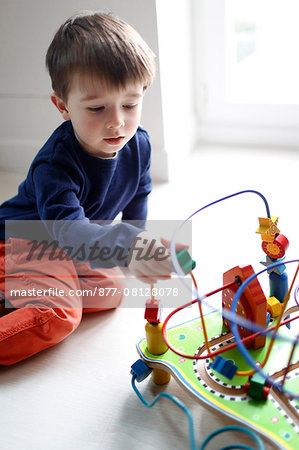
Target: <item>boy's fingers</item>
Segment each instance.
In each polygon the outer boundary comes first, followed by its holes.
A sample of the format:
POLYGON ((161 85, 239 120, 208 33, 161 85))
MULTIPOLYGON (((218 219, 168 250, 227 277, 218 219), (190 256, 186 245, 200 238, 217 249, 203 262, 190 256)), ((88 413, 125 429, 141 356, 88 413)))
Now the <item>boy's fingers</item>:
POLYGON ((167 248, 168 250, 170 247, 170 240, 166 239, 161 237, 160 240, 163 246, 167 248))
MULTIPOLYGON (((176 243, 175 248, 176 248, 176 252, 178 252, 182 251, 182 250, 187 248, 188 250, 189 246, 188 245, 180 243, 176 243)), ((160 238, 161 243, 168 249, 170 248, 170 240, 164 238, 160 238)))
MULTIPOLYGON (((174 271, 173 268, 169 252, 170 240, 163 238, 160 239, 160 244, 157 244, 154 240, 155 246, 150 247, 150 244, 153 240, 144 233, 140 233, 139 238, 142 237, 142 243, 141 247, 143 247, 144 253, 143 257, 136 258, 132 258, 129 263, 128 266, 132 273, 140 280, 147 283, 155 283, 159 280, 163 280, 171 278, 170 274, 174 271), (161 252, 161 244, 165 250, 161 252), (147 254, 148 251, 150 255, 147 254)), ((176 251, 178 252, 184 249, 188 248, 188 246, 183 244, 178 243, 176 246, 176 251)))
POLYGON ((156 278, 159 277, 164 277, 170 275, 170 273, 174 271, 173 270, 171 263, 170 258, 166 258, 168 259, 163 261, 158 264, 149 265, 145 266, 144 267, 139 269, 143 274, 147 276, 156 278))

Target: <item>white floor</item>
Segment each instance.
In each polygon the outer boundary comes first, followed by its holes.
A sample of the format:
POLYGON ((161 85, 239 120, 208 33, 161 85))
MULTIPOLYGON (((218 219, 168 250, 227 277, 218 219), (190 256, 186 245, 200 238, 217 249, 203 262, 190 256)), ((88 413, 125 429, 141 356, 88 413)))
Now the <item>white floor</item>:
MULTIPOLYGON (((184 449, 188 448, 188 426, 184 413, 164 399, 151 410, 142 405, 130 387, 130 365, 138 359, 135 347, 136 341, 144 336, 144 299, 140 299, 140 308, 131 308, 127 298, 123 306, 115 311, 86 316, 79 327, 68 339, 56 346, 12 367, 0 367, 0 385, 1 423, 0 446, 2 450, 20 449, 25 450, 33 449, 78 450, 87 449, 116 450, 184 449)), ((279 216, 279 229, 291 240, 287 259, 298 258, 299 253, 297 233, 299 214, 297 204, 299 151, 269 150, 247 150, 206 147, 187 160, 180 161, 172 169, 170 182, 155 186, 149 202, 149 220, 184 220, 193 212, 211 202, 230 194, 247 189, 260 191, 268 200, 272 215, 279 216)), ((260 236, 255 233, 259 218, 265 215, 265 208, 262 200, 254 194, 244 194, 213 206, 194 216, 192 223, 193 229, 192 257, 197 261, 196 275, 202 294, 221 285, 222 273, 235 265, 251 263, 257 271, 263 268, 258 262, 263 256, 260 236)), ((148 400, 162 390, 172 393, 182 400, 192 412, 196 429, 196 441, 198 446, 210 432, 222 426, 231 424, 231 420, 221 416, 197 403, 172 380, 166 387, 155 387, 148 378, 139 387, 148 400)), ((22 177, 16 174, 2 173, 0 177, 0 202, 14 194, 22 177)), ((221 445, 232 443, 230 437, 221 438, 221 445)), ((186 318, 192 318, 193 310, 185 312, 186 318)), ((272 444, 266 443, 267 450, 277 448, 272 444)), ((243 439, 243 444, 251 444, 250 440, 243 439)), ((182 293, 181 304, 187 300, 182 293)), ((167 229, 173 230, 172 221, 167 229)))

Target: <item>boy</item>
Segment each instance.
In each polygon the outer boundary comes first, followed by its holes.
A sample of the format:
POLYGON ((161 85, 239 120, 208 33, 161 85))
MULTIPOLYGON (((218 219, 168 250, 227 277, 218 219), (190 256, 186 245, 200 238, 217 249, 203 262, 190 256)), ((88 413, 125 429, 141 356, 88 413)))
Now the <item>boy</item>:
POLYGON ((153 81, 155 70, 154 55, 136 31, 127 24, 110 15, 95 13, 82 13, 67 20, 58 30, 47 52, 46 63, 52 81, 53 93, 50 98, 65 120, 54 132, 33 160, 26 179, 20 186, 17 195, 0 206, 0 288, 6 300, 0 319, 0 364, 13 364, 59 342, 71 333, 79 324, 83 313, 118 307, 121 301, 123 289, 121 267, 128 267, 133 275, 152 283, 159 279, 170 276, 172 269, 168 256, 154 260, 155 251, 162 249, 156 243, 152 246, 139 227, 145 222, 147 213, 147 197, 151 190, 150 167, 150 144, 147 132, 139 126, 143 95, 153 81), (92 298, 83 296, 84 289, 93 289, 96 293, 92 298), (122 223, 115 225, 110 224, 121 211, 122 223), (10 219, 21 225, 14 232, 8 223, 10 219), (125 223, 126 220, 137 220, 137 224, 125 223), (41 238, 35 237, 42 228, 41 238), (139 259, 135 254, 138 246, 139 259), (139 257, 146 254, 147 258, 139 257))

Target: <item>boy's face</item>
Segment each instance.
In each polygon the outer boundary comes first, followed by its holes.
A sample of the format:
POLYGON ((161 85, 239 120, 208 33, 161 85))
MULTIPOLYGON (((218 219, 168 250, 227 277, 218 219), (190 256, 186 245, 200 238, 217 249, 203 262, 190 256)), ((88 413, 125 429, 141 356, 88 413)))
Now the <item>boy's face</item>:
POLYGON ((141 113, 144 90, 142 84, 128 84, 124 89, 110 88, 104 85, 100 80, 87 77, 74 77, 67 101, 64 101, 54 93, 51 97, 52 101, 59 110, 65 120, 71 120, 76 137, 83 148, 92 155, 104 158, 113 157, 134 135, 140 122, 141 113))

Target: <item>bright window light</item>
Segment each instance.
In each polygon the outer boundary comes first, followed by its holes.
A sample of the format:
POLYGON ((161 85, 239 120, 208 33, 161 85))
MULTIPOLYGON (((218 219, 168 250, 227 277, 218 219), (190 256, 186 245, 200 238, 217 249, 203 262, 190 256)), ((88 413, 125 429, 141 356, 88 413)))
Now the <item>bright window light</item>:
POLYGON ((226 0, 225 17, 225 100, 230 103, 269 104, 299 104, 299 28, 298 24, 299 12, 299 0, 226 0))

